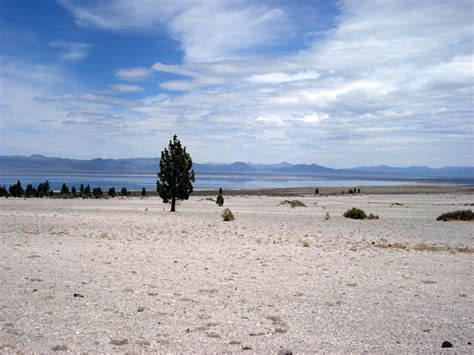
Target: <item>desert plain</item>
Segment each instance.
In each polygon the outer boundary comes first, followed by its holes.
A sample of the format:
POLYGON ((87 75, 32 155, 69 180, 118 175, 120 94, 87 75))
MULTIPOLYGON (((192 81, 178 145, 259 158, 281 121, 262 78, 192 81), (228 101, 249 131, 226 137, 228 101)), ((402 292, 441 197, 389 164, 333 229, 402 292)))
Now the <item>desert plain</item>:
POLYGON ((474 193, 433 192, 320 196, 309 194, 298 196, 228 195, 222 208, 214 203, 215 195, 198 194, 179 204, 175 214, 157 197, 100 199, 0 199, 0 352, 75 352, 276 353, 283 351, 298 353, 350 352, 361 353, 474 352, 474 222, 436 222, 438 214, 461 209, 473 209, 474 193), (341 215, 352 206, 380 216, 379 220, 350 220, 341 215), (220 214, 225 206, 233 212, 235 221, 224 222, 220 214), (301 200, 307 206, 292 208, 281 201, 301 200), (444 341, 452 343, 452 348, 440 348, 444 341))

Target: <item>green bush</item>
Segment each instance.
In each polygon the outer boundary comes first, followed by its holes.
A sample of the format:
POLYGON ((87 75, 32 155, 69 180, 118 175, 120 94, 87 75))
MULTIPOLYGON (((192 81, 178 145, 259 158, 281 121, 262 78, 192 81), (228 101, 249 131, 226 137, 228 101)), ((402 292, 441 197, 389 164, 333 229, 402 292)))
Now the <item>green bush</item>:
POLYGON ((367 217, 366 213, 362 210, 357 208, 353 208, 346 211, 343 216, 346 218, 357 219, 364 219, 367 217))
POLYGON ((224 221, 230 221, 234 220, 234 216, 230 209, 227 208, 222 211, 222 217, 224 221))
POLYGON ((459 210, 451 212, 445 213, 444 213, 437 217, 436 221, 473 221, 474 219, 474 214, 472 210, 459 210))

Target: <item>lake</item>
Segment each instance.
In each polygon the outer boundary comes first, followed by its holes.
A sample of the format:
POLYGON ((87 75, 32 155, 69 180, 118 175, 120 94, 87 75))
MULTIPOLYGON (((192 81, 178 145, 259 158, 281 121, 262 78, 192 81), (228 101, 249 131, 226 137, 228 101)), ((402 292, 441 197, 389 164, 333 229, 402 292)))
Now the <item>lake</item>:
MULTIPOLYGON (((196 175, 196 180, 194 184, 195 190, 208 190, 221 188, 226 189, 282 188, 297 187, 323 187, 346 186, 398 186, 410 183, 413 181, 377 180, 364 180, 344 179, 324 178, 313 176, 306 176, 267 174, 232 174, 205 173, 196 175)), ((124 175, 102 174, 98 175, 92 174, 70 175, 53 174, 49 175, 21 175, 17 176, 7 175, 0 175, 0 186, 5 185, 7 188, 19 179, 24 189, 27 184, 31 184, 35 187, 41 182, 48 180, 52 189, 58 191, 65 182, 69 188, 75 185, 77 190, 81 184, 102 188, 102 190, 107 190, 111 187, 118 189, 125 187, 130 190, 138 190, 144 187, 149 191, 156 191, 156 182, 157 178, 155 174, 147 175, 124 175)))

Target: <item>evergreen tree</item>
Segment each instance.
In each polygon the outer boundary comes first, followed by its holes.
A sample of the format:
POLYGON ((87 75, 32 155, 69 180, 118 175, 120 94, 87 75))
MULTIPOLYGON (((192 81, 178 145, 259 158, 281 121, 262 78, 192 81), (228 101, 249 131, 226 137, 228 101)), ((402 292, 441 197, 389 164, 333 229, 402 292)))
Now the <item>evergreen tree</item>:
POLYGON ((73 186, 71 190, 71 193, 73 197, 76 197, 77 196, 77 192, 75 186, 73 186))
POLYGON ((84 188, 83 193, 84 197, 91 197, 91 189, 89 184, 84 188))
POLYGON ((21 184, 20 180, 17 180, 17 182, 15 185, 11 185, 9 188, 9 192, 12 197, 20 197, 25 194, 21 184))
POLYGON ((110 187, 112 188, 109 188, 108 192, 108 196, 113 197, 117 196, 116 195, 116 192, 114 187, 110 187))
POLYGON ((217 196, 216 202, 219 206, 223 206, 224 202, 223 193, 223 191, 221 187, 219 190, 218 198, 217 196))
POLYGON ((25 190, 25 196, 28 197, 32 197, 36 194, 33 192, 35 192, 33 188, 32 184, 28 184, 25 190))
POLYGON ((69 190, 66 184, 64 182, 60 191, 61 194, 63 195, 67 195, 69 194, 69 190))
POLYGON ((126 188, 124 187, 122 187, 121 192, 121 196, 126 196, 124 197, 128 196, 128 192, 126 188))
POLYGON ((145 187, 143 187, 141 192, 141 196, 144 197, 146 197, 146 191, 145 187))
POLYGON ((9 195, 8 191, 4 185, 0 187, 0 197, 8 197, 9 195))
POLYGON ((84 186, 82 183, 80 186, 80 195, 82 196, 84 192, 84 186))
POLYGON ((190 156, 186 151, 186 148, 181 146, 181 144, 176 135, 174 135, 172 141, 169 142, 169 147, 164 149, 161 154, 160 166, 160 170, 158 173, 157 190, 164 203, 168 203, 171 199, 171 212, 175 212, 175 207, 176 199, 183 200, 188 199, 193 190, 192 182, 195 182, 195 177, 194 170, 192 170, 192 160, 190 156))

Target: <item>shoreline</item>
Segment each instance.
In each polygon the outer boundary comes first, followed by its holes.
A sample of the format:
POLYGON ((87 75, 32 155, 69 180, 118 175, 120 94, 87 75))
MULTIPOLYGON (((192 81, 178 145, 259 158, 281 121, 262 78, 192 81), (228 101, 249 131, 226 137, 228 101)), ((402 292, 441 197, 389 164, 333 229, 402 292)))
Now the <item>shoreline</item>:
MULTIPOLYGON (((424 184, 422 185, 414 184, 412 185, 388 186, 349 186, 325 187, 314 187, 274 188, 246 189, 237 189, 223 190, 223 194, 233 196, 241 195, 250 196, 287 196, 310 195, 320 196, 329 195, 350 195, 349 189, 359 188, 361 192, 353 195, 374 194, 440 194, 451 193, 474 194, 474 185, 434 184, 424 184), (315 194, 315 188, 319 189, 319 194, 315 194)), ((214 190, 207 190, 197 190, 193 191, 192 195, 197 196, 218 195, 218 189, 214 190)), ((149 196, 157 195, 157 192, 150 192, 149 196)))

